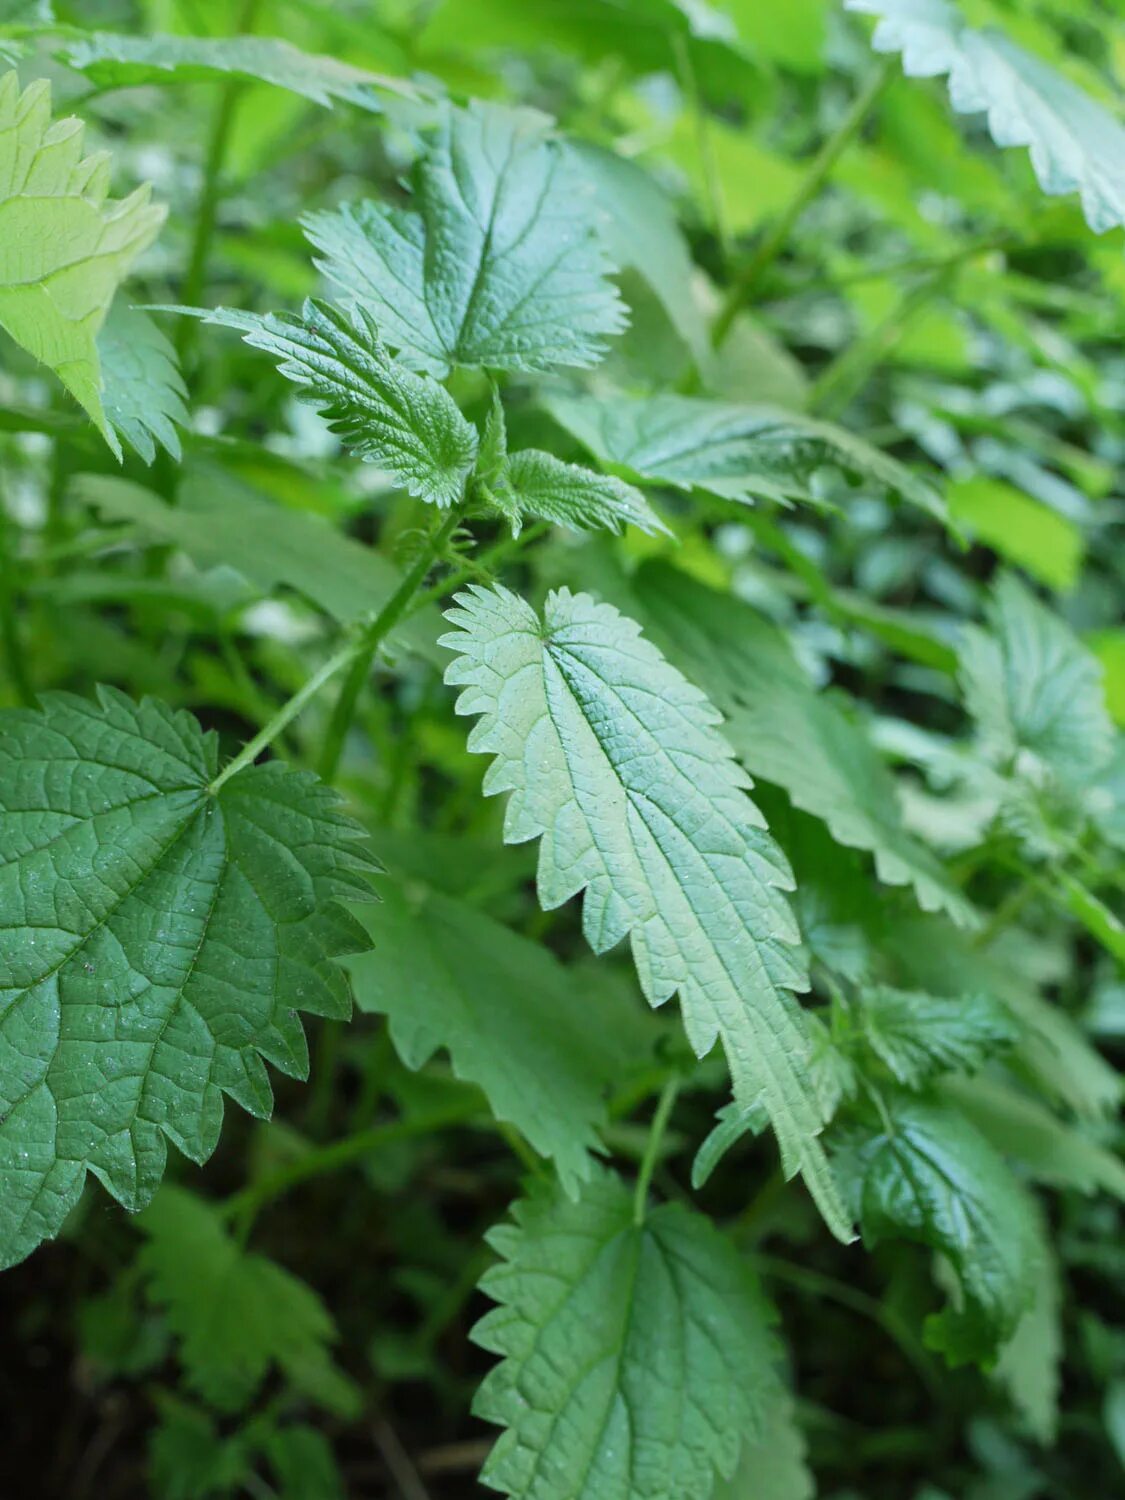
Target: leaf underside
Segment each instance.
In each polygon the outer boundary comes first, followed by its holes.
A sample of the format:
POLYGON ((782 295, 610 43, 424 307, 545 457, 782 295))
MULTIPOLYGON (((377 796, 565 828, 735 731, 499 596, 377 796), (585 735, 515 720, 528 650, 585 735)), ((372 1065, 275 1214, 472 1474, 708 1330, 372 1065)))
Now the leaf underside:
POLYGON ((565 590, 549 595, 543 619, 507 589, 473 588, 446 617, 459 629, 442 639, 459 657, 446 672, 447 682, 463 686, 457 712, 483 716, 469 737, 470 749, 496 757, 485 778, 485 793, 510 792, 504 838, 511 843, 541 837, 538 870, 539 901, 550 910, 584 889, 583 930, 593 950, 602 953, 628 935, 643 991, 654 1006, 679 993, 684 1026, 700 1057, 721 1037, 739 1102, 762 1101, 777 1135, 786 1174, 801 1170, 834 1233, 847 1240, 851 1228, 817 1137, 825 1119, 808 1075, 809 1028, 792 992, 807 985, 797 929, 784 892, 792 887, 789 868, 746 792, 747 780, 716 727, 720 717, 704 697, 643 639, 638 626, 611 607, 565 590))

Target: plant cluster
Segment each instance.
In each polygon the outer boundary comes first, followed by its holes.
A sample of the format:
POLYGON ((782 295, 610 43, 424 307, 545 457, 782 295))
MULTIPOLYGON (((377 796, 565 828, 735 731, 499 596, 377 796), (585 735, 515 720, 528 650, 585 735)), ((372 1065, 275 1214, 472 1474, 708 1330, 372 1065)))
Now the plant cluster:
POLYGON ((1120 1050, 1125 1039, 1125 532, 1116 476, 1125 447, 1122 68, 1125 14, 1118 0, 536 0, 244 0, 0 0, 0 1291, 8 1333, 0 1386, 22 1429, 0 1446, 0 1490, 8 1496, 441 1500, 492 1490, 522 1500, 1073 1500, 1113 1493, 1125 1469, 1125 1334, 1120 1050))

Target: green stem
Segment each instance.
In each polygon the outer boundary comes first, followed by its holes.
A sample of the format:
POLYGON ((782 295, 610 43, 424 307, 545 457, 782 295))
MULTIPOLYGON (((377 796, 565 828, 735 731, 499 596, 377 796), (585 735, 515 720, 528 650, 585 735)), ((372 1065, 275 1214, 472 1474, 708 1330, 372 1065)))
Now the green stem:
POLYGON ((427 1112, 362 1130, 322 1147, 308 1151, 291 1163, 226 1199, 221 1208, 224 1219, 255 1215, 264 1205, 311 1178, 333 1172, 363 1159, 379 1149, 472 1119, 481 1113, 480 1100, 463 1098, 427 1112))
POLYGON ((763 275, 772 265, 785 246, 797 221, 813 199, 817 196, 840 156, 857 134, 890 78, 894 62, 888 58, 880 63, 835 130, 825 141, 804 174, 792 199, 761 242, 754 254, 734 279, 712 329, 712 343, 715 348, 720 347, 728 335, 738 313, 749 301, 763 275))
MULTIPOLYGON (((181 291, 181 301, 188 306, 200 305, 206 282, 206 273, 223 190, 223 176, 239 98, 246 85, 235 81, 224 86, 213 115, 204 166, 203 183, 196 218, 188 265, 181 291)), ((191 317, 179 320, 175 335, 175 344, 181 366, 187 363, 199 331, 199 321, 191 317)), ((235 28, 236 35, 252 32, 261 0, 245 0, 235 28)))
POLYGON ((509 556, 520 551, 550 531, 552 522, 540 521, 526 528, 517 536, 505 537, 480 553, 476 559, 442 579, 430 589, 418 595, 410 611, 412 615, 429 604, 457 590, 463 584, 488 576, 489 570, 509 556))
POLYGON ((1035 879, 1028 879, 1011 890, 994 911, 985 926, 976 933, 973 940, 974 946, 981 949, 987 949, 1002 930, 1011 924, 1022 911, 1025 906, 1039 891, 1040 887, 1035 879))
POLYGON ((16 571, 8 541, 10 521, 0 508, 0 642, 10 678, 18 700, 26 706, 34 706, 36 699, 23 648, 16 608, 16 571))
POLYGON ((730 264, 730 245, 719 175, 708 121, 698 84, 698 79, 686 39, 681 33, 673 36, 673 48, 678 73, 690 107, 711 227, 720 251, 721 263, 724 268, 730 264))
POLYGON ((677 1073, 667 1080, 660 1097, 655 1112, 635 1188, 633 1211, 634 1224, 639 1227, 644 1223, 649 1189, 658 1159, 663 1139, 681 1084, 681 1076, 677 1073))
POLYGON ((420 555, 392 597, 362 634, 352 649, 351 667, 334 708, 317 768, 322 779, 331 783, 335 778, 347 733, 351 725, 359 695, 369 679, 375 655, 380 645, 402 618, 433 564, 459 523, 461 514, 459 507, 453 507, 420 555))
POLYGON ((303 709, 328 681, 353 660, 362 648, 362 641, 351 641, 329 658, 277 712, 269 721, 220 772, 209 788, 212 794, 217 793, 228 780, 255 760, 303 709))

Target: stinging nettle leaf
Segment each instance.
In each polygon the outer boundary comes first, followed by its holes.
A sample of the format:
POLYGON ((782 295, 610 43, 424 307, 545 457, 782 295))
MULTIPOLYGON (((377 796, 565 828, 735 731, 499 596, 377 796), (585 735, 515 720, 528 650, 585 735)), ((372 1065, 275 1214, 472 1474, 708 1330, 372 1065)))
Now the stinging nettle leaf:
POLYGON ((813 499, 808 483, 815 469, 829 464, 913 503, 941 520, 946 517, 944 502, 934 489, 903 465, 839 426, 791 411, 762 404, 738 404, 672 394, 650 396, 549 396, 543 401, 547 411, 600 461, 622 466, 644 479, 683 489, 697 488, 748 505, 757 496, 782 502, 813 499))
POLYGON ((861 993, 859 1011, 864 1040, 900 1083, 915 1090, 942 1072, 974 1072, 993 1053, 1016 1039, 1014 1019, 1001 1003, 985 993, 970 993, 954 999, 878 985, 861 993))
POLYGON ((117 288, 138 255, 153 241, 164 219, 165 209, 149 202, 150 189, 144 185, 122 200, 109 200, 109 155, 102 151, 83 157, 84 125, 75 116, 51 122, 50 84, 39 79, 21 93, 14 71, 0 77, 0 324, 17 343, 53 371, 88 414, 119 457, 119 445, 103 409, 97 338, 117 288))
POLYGON ((154 461, 158 444, 177 460, 181 458, 181 446, 176 427, 187 423, 186 391, 173 346, 145 312, 122 305, 119 301, 114 304, 98 336, 97 347, 103 380, 102 401, 107 421, 148 465, 154 461))
POLYGON ((904 74, 916 77, 947 76, 951 102, 957 113, 987 113, 989 130, 997 146, 1027 146, 1039 185, 1049 195, 1079 194, 1088 224, 1097 234, 1125 223, 1125 131, 1111 113, 1041 59, 1029 53, 996 29, 977 30, 967 26, 959 10, 947 0, 845 0, 846 9, 878 17, 872 44, 878 52, 901 52, 904 74))
POLYGON ((602 1028, 588 994, 580 991, 573 976, 547 950, 461 902, 434 893, 417 901, 388 885, 381 900, 360 915, 374 949, 346 962, 360 1009, 388 1016, 392 1041, 407 1067, 422 1067, 440 1046, 448 1049, 456 1075, 481 1086, 495 1115, 520 1130, 537 1152, 553 1158, 565 1189, 573 1195, 591 1170, 590 1152, 598 1149, 597 1128, 605 1123, 605 1095, 628 1061, 602 1028))
POLYGON ((1003 574, 997 579, 987 609, 988 630, 974 625, 964 627, 959 654, 959 672, 968 710, 976 721, 984 755, 1004 769, 1014 769, 1019 756, 1026 752, 1051 770, 1060 782, 1080 789, 1110 761, 1116 734, 1106 706, 1101 665, 1061 618, 1040 601, 1013 575, 1003 574))
POLYGON ((300 1393, 340 1416, 355 1416, 360 1408, 359 1392, 333 1363, 330 1350, 338 1334, 320 1297, 308 1286, 266 1257, 249 1252, 226 1230, 219 1215, 208 1204, 182 1188, 165 1185, 137 1221, 147 1241, 137 1260, 151 1301, 164 1308, 179 1347, 189 1386, 222 1411, 237 1411, 252 1399, 270 1367, 276 1363, 300 1393))
POLYGON ((274 356, 280 373, 300 387, 303 399, 316 406, 351 452, 378 465, 413 494, 444 509, 460 499, 477 457, 477 434, 443 386, 391 358, 369 313, 360 306, 349 314, 325 302, 307 300, 300 318, 285 313, 261 315, 221 307, 207 312, 179 308, 210 323, 241 330, 245 342, 274 356))
POLYGON ((418 92, 407 80, 381 75, 328 56, 306 53, 281 38, 249 36, 205 37, 170 35, 127 36, 108 33, 95 33, 63 48, 59 56, 73 68, 84 73, 97 87, 109 89, 135 85, 231 79, 267 83, 293 92, 328 108, 338 99, 377 112, 381 110, 378 89, 414 98, 418 92))
POLYGON ((793 885, 787 864, 746 793, 748 782, 719 731, 717 711, 616 609, 565 589, 549 595, 542 620, 528 604, 503 587, 463 592, 447 617, 457 629, 441 642, 458 655, 445 680, 464 687, 456 711, 482 716, 469 737, 470 749, 496 757, 485 776, 485 793, 511 792, 504 821, 507 843, 541 837, 537 884, 543 908, 553 909, 584 889, 583 930, 593 950, 601 954, 628 935, 643 991, 654 1007, 678 992, 686 1034, 700 1057, 721 1037, 739 1104, 763 1103, 776 1133, 786 1174, 800 1170, 834 1233, 847 1240, 851 1229, 818 1137, 825 1119, 807 1068, 811 1045, 807 1018, 791 993, 807 984, 796 924, 784 893, 793 885))
POLYGON ((473 1406, 477 1416, 505 1427, 485 1465, 482 1482, 520 1500, 708 1500, 717 1477, 730 1477, 744 1444, 761 1439, 781 1387, 774 1369, 771 1312, 744 1261, 706 1218, 679 1205, 661 1205, 635 1224, 631 1196, 619 1179, 600 1171, 576 1203, 541 1191, 513 1206, 513 1222, 494 1229, 489 1241, 503 1261, 484 1276, 480 1288, 500 1305, 477 1324, 473 1340, 504 1359, 484 1380, 473 1406))
POLYGON ((368 201, 308 216, 304 222, 311 243, 322 253, 317 265, 338 288, 373 315, 387 344, 421 368, 440 376, 456 365, 533 372, 559 365, 591 366, 604 354, 606 337, 622 330, 626 318, 597 235, 589 188, 575 160, 551 134, 551 121, 537 112, 475 102, 465 109, 447 108, 415 172, 415 208, 406 210, 368 201))
POLYGON ((930 1101, 901 1095, 886 1099, 884 1124, 870 1128, 856 1126, 843 1133, 833 1160, 859 1219, 865 1244, 872 1246, 887 1238, 910 1239, 939 1251, 953 1267, 962 1302, 926 1320, 927 1342, 944 1352, 950 1364, 991 1361, 999 1344, 1010 1338, 1032 1299, 1040 1245, 1035 1216, 1023 1188, 985 1138, 957 1112, 930 1101))
POLYGON ((599 528, 618 533, 630 524, 649 534, 668 533, 639 490, 621 480, 560 460, 549 453, 537 450, 520 450, 510 455, 498 495, 509 495, 517 514, 523 513, 580 531, 599 528))
POLYGON ((364 931, 335 903, 369 894, 358 828, 340 810, 337 795, 310 776, 272 762, 241 771, 214 793, 218 745, 191 717, 149 699, 140 704, 104 688, 95 702, 62 693, 45 696, 41 710, 9 710, 0 715, 0 1177, 0 1267, 16 1263, 58 1230, 91 1171, 127 1209, 144 1208, 161 1182, 169 1140, 197 1164, 214 1152, 221 1126, 225 1093, 257 1117, 268 1116, 273 1099, 263 1057, 290 1076, 305 1077, 309 1058, 298 1011, 343 1018, 351 1009, 347 982, 334 957, 364 947, 364 931))

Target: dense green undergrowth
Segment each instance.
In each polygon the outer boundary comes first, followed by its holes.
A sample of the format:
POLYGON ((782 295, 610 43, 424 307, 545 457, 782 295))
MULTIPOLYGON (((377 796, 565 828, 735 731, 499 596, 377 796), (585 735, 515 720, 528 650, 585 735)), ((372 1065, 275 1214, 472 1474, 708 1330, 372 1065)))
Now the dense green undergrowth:
POLYGON ((1118 471, 1125 448, 1123 10, 1116 0, 537 0, 97 0, 0 0, 0 1232, 4 1496, 440 1500, 493 1491, 528 1500, 1084 1500, 1121 1487, 1125 1448, 1120 1050, 1125 1039, 1125 537, 1118 471))

